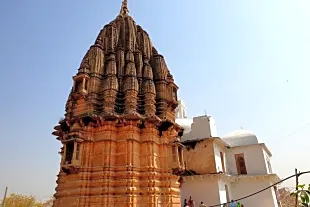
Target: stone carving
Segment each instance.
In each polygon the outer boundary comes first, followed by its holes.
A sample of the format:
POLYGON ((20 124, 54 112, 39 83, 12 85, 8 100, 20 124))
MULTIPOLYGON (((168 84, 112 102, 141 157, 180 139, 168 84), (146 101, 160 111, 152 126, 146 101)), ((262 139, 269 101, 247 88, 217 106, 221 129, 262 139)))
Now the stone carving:
POLYGON ((116 114, 120 115, 124 113, 128 113, 125 102, 132 103, 137 103, 137 109, 129 109, 137 112, 142 116, 149 116, 144 109, 145 100, 149 102, 150 97, 143 96, 143 88, 146 82, 155 86, 155 100, 156 109, 155 113, 159 118, 164 119, 168 118, 166 114, 168 110, 174 122, 174 111, 177 105, 177 87, 174 83, 173 78, 169 71, 162 55, 158 54, 157 50, 153 46, 148 35, 141 27, 136 25, 132 18, 128 14, 127 3, 123 1, 122 12, 118 17, 101 30, 94 44, 86 54, 82 61, 78 74, 86 73, 91 76, 88 90, 99 95, 103 95, 103 100, 110 100, 107 102, 96 106, 97 111, 102 111, 108 114, 116 114), (143 76, 145 68, 150 68, 154 75, 151 79, 143 76), (135 87, 138 94, 126 95, 126 87, 135 87), (131 70, 135 75, 126 74, 127 70, 131 70), (133 85, 129 86, 130 81, 133 85))
POLYGON ((147 33, 130 17, 126 0, 124 0, 119 15, 101 30, 94 43, 87 52, 82 61, 77 74, 74 78, 74 85, 80 87, 73 87, 67 102, 65 118, 55 128, 54 134, 63 144, 61 167, 57 182, 54 207, 67 207, 102 206, 109 207, 126 206, 131 207, 154 206, 180 207, 179 184, 179 175, 184 167, 181 157, 176 160, 172 161, 173 149, 182 150, 178 133, 182 130, 175 122, 174 117, 177 104, 177 87, 162 55, 158 54, 147 33))

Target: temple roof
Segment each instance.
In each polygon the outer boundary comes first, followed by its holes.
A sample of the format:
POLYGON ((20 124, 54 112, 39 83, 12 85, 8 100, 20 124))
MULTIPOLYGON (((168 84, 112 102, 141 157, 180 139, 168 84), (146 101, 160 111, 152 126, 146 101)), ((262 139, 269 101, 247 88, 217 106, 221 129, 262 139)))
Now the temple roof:
POLYGON ((174 110, 177 106, 177 91, 178 89, 162 55, 159 54, 153 45, 149 36, 143 28, 135 23, 134 19, 129 14, 129 12, 127 0, 123 0, 119 15, 99 32, 94 44, 89 49, 84 57, 78 70, 77 76, 85 75, 89 77, 87 93, 93 95, 88 100, 94 99, 93 104, 96 112, 103 114, 114 114, 123 115, 127 114, 150 117, 156 117, 162 119, 171 119, 174 123, 174 110))

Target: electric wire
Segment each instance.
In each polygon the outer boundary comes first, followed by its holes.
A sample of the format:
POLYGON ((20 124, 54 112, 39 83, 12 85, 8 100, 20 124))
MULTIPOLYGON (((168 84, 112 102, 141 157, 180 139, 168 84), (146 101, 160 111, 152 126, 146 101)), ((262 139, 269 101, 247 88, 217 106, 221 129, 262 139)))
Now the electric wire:
MULTIPOLYGON (((244 197, 237 199, 233 200, 235 201, 239 201, 255 195, 264 191, 279 184, 280 183, 281 183, 293 177, 297 176, 299 177, 301 175, 305 174, 310 173, 310 171, 304 171, 306 172, 301 172, 290 176, 283 179, 274 184, 267 187, 261 190, 244 197)), ((209 206, 207 207, 211 207, 222 206, 222 205, 231 203, 231 201, 228 202, 215 205, 209 206)))

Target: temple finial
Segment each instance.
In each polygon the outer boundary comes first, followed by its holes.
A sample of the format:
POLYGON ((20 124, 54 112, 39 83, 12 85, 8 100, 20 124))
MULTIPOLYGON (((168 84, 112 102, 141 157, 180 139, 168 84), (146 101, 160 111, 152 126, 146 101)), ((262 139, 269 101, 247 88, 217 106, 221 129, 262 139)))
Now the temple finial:
POLYGON ((120 14, 121 16, 125 16, 128 15, 129 12, 128 7, 128 0, 123 0, 122 2, 121 11, 120 9, 120 14))

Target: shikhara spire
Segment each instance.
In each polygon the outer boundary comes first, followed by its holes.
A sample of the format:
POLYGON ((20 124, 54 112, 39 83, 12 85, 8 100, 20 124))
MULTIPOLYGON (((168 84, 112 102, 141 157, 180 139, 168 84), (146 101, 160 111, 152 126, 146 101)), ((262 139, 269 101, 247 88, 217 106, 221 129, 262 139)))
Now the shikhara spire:
POLYGON ((128 0, 123 0, 122 2, 121 11, 120 9, 120 14, 121 16, 125 16, 128 15, 129 12, 128 7, 128 0))
POLYGON ((176 207, 180 205, 179 175, 184 171, 184 163, 182 153, 182 147, 179 137, 182 133, 181 127, 175 123, 175 109, 178 105, 177 96, 178 88, 163 56, 159 54, 153 45, 147 32, 140 26, 136 24, 134 20, 129 14, 127 0, 123 0, 120 12, 117 17, 101 29, 96 39, 84 56, 76 74, 73 78, 73 85, 67 101, 65 118, 58 123, 53 134, 64 144, 61 153, 61 169, 58 176, 54 207, 113 206, 132 206, 141 207, 146 205, 155 206, 154 199, 160 196, 162 206, 176 207), (96 180, 95 184, 89 178, 96 180))

